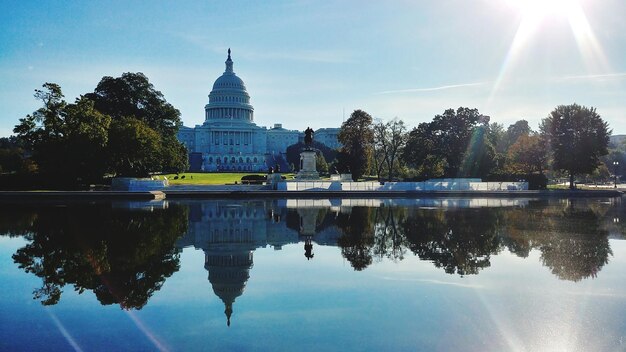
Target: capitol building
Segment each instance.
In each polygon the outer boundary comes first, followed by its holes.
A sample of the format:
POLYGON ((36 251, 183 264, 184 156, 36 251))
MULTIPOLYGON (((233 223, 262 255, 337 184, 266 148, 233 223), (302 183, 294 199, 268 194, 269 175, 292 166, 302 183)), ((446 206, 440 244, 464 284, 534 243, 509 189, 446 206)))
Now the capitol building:
MULTIPOLYGON (((285 155, 287 147, 302 141, 304 135, 302 131, 285 129, 278 123, 268 128, 254 124, 254 109, 250 102, 250 96, 242 79, 237 76, 233 70, 233 63, 229 48, 225 72, 214 82, 205 111, 205 122, 192 128, 182 126, 178 133, 178 138, 186 147, 189 153, 190 171, 240 171, 265 172, 271 167, 279 166, 283 170, 289 170, 285 155)), ((331 148, 340 148, 337 138, 340 128, 322 128, 315 131, 315 140, 325 144, 331 148)))

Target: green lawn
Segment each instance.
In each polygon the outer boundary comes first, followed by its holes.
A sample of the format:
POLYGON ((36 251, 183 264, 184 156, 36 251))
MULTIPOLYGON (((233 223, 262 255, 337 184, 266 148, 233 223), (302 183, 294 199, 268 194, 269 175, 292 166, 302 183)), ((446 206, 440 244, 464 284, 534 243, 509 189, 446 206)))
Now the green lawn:
MULTIPOLYGON (((178 179, 174 179, 177 175, 171 174, 152 176, 157 179, 163 179, 163 177, 167 177, 170 185, 219 185, 241 183, 241 177, 248 175, 266 175, 263 173, 191 173, 182 173, 178 174, 178 179), (183 180, 182 176, 186 176, 183 180)), ((283 174, 288 179, 293 178, 293 174, 283 174)))
MULTIPOLYGON (((602 185, 598 186, 590 184, 577 184, 575 189, 584 190, 611 190, 615 188, 612 184, 608 185, 602 185)), ((569 183, 568 185, 556 184, 552 184, 547 186, 547 189, 552 190, 569 190, 569 183)))

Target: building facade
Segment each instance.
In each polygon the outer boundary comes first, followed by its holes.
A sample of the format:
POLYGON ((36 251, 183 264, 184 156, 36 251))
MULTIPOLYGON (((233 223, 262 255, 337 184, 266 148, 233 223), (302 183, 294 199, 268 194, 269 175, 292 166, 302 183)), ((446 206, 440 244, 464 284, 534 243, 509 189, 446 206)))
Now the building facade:
MULTIPOLYGON (((281 124, 276 124, 271 128, 257 126, 254 122, 254 109, 250 102, 250 96, 242 79, 234 73, 230 50, 229 48, 225 72, 216 80, 209 95, 209 101, 205 108, 205 120, 203 124, 192 127, 181 127, 178 133, 178 139, 188 148, 190 161, 190 171, 238 171, 265 172, 271 167, 280 166, 282 170, 287 170, 285 153, 288 146, 295 144, 302 138, 303 133, 297 130, 290 130, 283 128, 281 124)), ((318 140, 332 148, 339 144, 336 139, 339 128, 324 128, 321 134, 325 140, 318 140)))

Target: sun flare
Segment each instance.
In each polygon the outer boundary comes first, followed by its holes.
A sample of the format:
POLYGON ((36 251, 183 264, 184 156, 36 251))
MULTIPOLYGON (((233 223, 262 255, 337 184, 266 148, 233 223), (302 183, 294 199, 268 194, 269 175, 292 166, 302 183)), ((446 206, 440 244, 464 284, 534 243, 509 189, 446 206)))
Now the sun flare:
POLYGON ((580 0, 509 0, 514 6, 520 9, 526 18, 541 19, 549 15, 552 15, 568 17, 578 9, 580 9, 580 0))
POLYGON ((578 46, 581 57, 587 67, 588 72, 606 72, 610 71, 608 62, 599 41, 597 39, 585 13, 583 5, 584 0, 505 0, 508 4, 517 9, 521 15, 521 20, 508 52, 503 62, 487 102, 488 106, 492 102, 508 72, 515 65, 520 53, 527 48, 529 43, 539 37, 543 31, 550 29, 544 25, 555 19, 560 18, 567 21, 578 46))

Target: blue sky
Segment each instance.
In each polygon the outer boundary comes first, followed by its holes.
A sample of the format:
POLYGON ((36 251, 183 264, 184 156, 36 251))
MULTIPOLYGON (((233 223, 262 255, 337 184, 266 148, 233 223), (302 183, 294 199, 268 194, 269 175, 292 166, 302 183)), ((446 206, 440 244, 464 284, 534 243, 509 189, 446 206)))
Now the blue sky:
POLYGON ((207 96, 215 79, 223 72, 227 49, 232 47, 235 72, 245 81, 255 109, 255 123, 266 127, 278 122, 290 129, 337 127, 355 109, 362 109, 383 120, 401 117, 411 128, 450 107, 471 106, 506 126, 524 117, 533 127, 557 105, 576 103, 595 107, 616 134, 626 134, 626 13, 626 0, 540 0, 340 1, 190 1, 24 2, 0 0, 0 136, 8 136, 19 119, 39 107, 31 94, 45 82, 60 83, 68 101, 93 90, 102 76, 118 76, 125 72, 143 72, 168 101, 181 111, 184 125, 202 124, 207 96))

